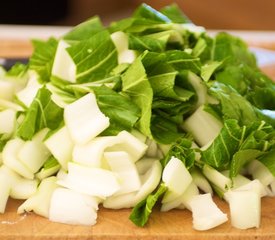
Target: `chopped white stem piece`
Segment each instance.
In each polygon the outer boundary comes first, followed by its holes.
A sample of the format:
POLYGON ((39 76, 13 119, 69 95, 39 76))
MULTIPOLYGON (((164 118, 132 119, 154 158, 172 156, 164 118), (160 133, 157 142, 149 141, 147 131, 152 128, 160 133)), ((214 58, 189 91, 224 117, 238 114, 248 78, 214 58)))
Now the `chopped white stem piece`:
POLYGON ((164 199, 164 197, 162 201, 161 211, 168 211, 174 208, 178 208, 184 206, 184 208, 186 207, 187 209, 191 211, 191 208, 189 203, 193 196, 198 195, 199 193, 198 187, 193 183, 195 182, 191 182, 185 192, 181 195, 169 201, 166 200, 169 198, 164 199))
POLYGON ((55 222, 77 225, 93 225, 96 223, 98 206, 98 199, 94 197, 68 189, 62 188, 58 188, 54 190, 52 195, 51 200, 49 211, 49 220, 55 222))
POLYGON ((48 138, 44 143, 49 150, 59 163, 63 169, 67 170, 67 166, 68 162, 72 160, 72 155, 73 147, 74 145, 67 128, 68 127, 64 126, 48 138))
POLYGON ((231 179, 225 176, 221 173, 215 169, 210 166, 206 164, 205 164, 202 171, 206 178, 211 182, 218 187, 223 191, 225 192, 226 190, 230 188, 231 184, 231 179))
POLYGON ((128 153, 121 151, 117 152, 106 152, 104 153, 104 157, 107 161, 111 169, 111 171, 117 174, 121 187, 116 193, 116 195, 123 194, 136 191, 140 189, 141 185, 141 183, 137 169, 135 165, 132 161, 131 158, 128 153))
POLYGON ((272 174, 264 164, 257 160, 254 160, 250 162, 247 168, 249 174, 252 175, 253 179, 257 179, 265 186, 269 186, 267 185, 271 184, 274 179, 274 177, 272 174))
POLYGON ((211 186, 207 179, 205 177, 200 171, 196 169, 192 169, 191 172, 190 171, 193 181, 199 189, 200 189, 205 193, 211 193, 209 194, 213 195, 213 191, 211 186))
POLYGON ((133 135, 130 133, 124 130, 125 131, 121 131, 117 136, 118 137, 121 139, 121 143, 113 146, 107 151, 125 151, 129 153, 129 154, 132 158, 133 162, 135 162, 141 158, 145 153, 148 147, 145 143, 141 141, 133 135))
POLYGON ((0 111, 0 134, 12 134, 14 130, 15 126, 16 118, 16 111, 15 111, 11 109, 5 109, 7 110, 0 111))
POLYGON ((137 192, 131 192, 126 194, 114 195, 109 197, 104 200, 103 203, 104 208, 115 209, 130 208, 135 206, 136 204, 135 195, 136 197, 137 192))
POLYGON ((4 165, 2 165, 0 169, 0 207, 0 213, 4 213, 5 211, 6 205, 10 194, 11 188, 14 184, 14 179, 11 175, 11 173, 12 173, 10 169, 4 165))
POLYGON ((148 139, 146 142, 146 143, 148 146, 146 153, 146 156, 151 157, 157 157, 158 151, 158 146, 156 142, 154 140, 148 139))
POLYGON ((15 84, 9 81, 1 80, 0 81, 0 99, 2 99, 10 101, 13 99, 14 92, 15 90, 14 85, 15 84))
POLYGON ((227 215, 222 212, 213 201, 210 193, 206 193, 208 194, 202 194, 194 196, 189 202, 192 211, 193 221, 193 228, 197 230, 207 230, 215 227, 222 224, 228 220, 227 215))
POLYGON ((24 145, 25 143, 22 139, 16 138, 15 139, 9 140, 5 146, 2 153, 3 163, 10 168, 16 172, 20 175, 28 179, 33 179, 34 177, 33 171, 32 173, 27 166, 18 159, 18 154, 21 149, 24 145))
POLYGON ((69 54, 66 49, 71 46, 68 43, 63 40, 60 40, 56 51, 52 68, 52 75, 62 79, 73 83, 76 82, 76 66, 73 60, 69 54))
POLYGON ((51 155, 49 151, 43 142, 44 137, 45 137, 49 130, 45 128, 40 131, 34 135, 33 139, 29 141, 26 141, 19 151, 18 154, 18 159, 34 173, 35 173, 41 168, 44 163, 49 157, 51 155))
POLYGON ((118 52, 118 62, 119 64, 124 63, 132 63, 135 59, 137 56, 137 55, 134 50, 129 50, 128 47, 128 35, 121 31, 118 31, 111 34, 111 38, 118 52))
POLYGON ((183 163, 183 162, 178 159, 174 157, 172 157, 169 161, 165 167, 163 171, 162 179, 165 184, 168 188, 170 190, 180 195, 184 192, 192 181, 192 178, 190 174, 183 163))
POLYGON ((157 160, 153 162, 152 167, 148 169, 146 173, 140 176, 142 183, 142 185, 139 190, 140 191, 120 195, 116 195, 109 197, 104 200, 103 205, 106 208, 117 209, 134 207, 135 205, 147 197, 158 185, 161 178, 162 167, 159 161, 157 161, 157 160))
POLYGON ((160 162, 161 161, 156 160, 152 165, 152 167, 144 174, 140 176, 140 177, 142 184, 142 185, 135 197, 136 203, 140 202, 142 200, 148 196, 149 194, 153 192, 153 191, 158 185, 160 181, 162 172, 162 166, 160 162))
POLYGON ((103 131, 109 126, 109 118, 104 115, 100 110, 97 104, 96 98, 93 93, 89 93, 72 103, 66 106, 64 110, 64 118, 65 124, 68 128, 68 129, 73 141, 78 144, 85 144, 91 140, 103 131))
POLYGON ((255 227, 260 227, 261 205, 261 190, 260 183, 257 179, 258 183, 253 181, 252 182, 237 189, 228 191, 225 195, 225 197, 229 203, 230 208, 231 220, 231 225, 237 228, 244 229, 255 227))
MULTIPOLYGON (((238 174, 238 175, 232 178, 232 183, 230 188, 231 190, 234 189, 238 188, 251 182, 251 180, 247 178, 240 174, 238 174)), ((229 170, 225 170, 227 171, 223 171, 222 174, 227 177, 229 177, 229 170)))
POLYGON ((41 87, 42 85, 38 82, 38 78, 39 78, 36 72, 34 71, 30 71, 29 74, 30 76, 27 84, 26 87, 18 92, 17 92, 16 96, 19 101, 23 103, 26 107, 30 107, 30 106, 36 95, 38 91, 41 87))
POLYGON ((80 164, 87 166, 94 167, 101 167, 102 165, 102 159, 105 149, 121 142, 120 138, 116 136, 105 136, 101 137, 97 137, 88 142, 88 143, 80 145, 79 144, 74 146, 72 156, 73 154, 73 161, 80 164))
POLYGON ((200 106, 192 115, 185 120, 182 126, 185 131, 190 132, 193 136, 196 142, 202 147, 208 144, 214 140, 218 135, 220 131, 223 126, 221 122, 216 118, 208 112, 204 111, 203 106, 200 106))
POLYGON ((103 198, 110 196, 117 192, 121 188, 118 180, 116 174, 110 171, 99 168, 83 166, 75 163, 69 162, 68 167, 68 174, 65 179, 57 181, 60 185, 79 192, 93 196, 97 196, 103 198))
POLYGON ((38 179, 25 179, 19 176, 20 179, 18 179, 11 189, 10 196, 11 197, 15 199, 26 199, 32 196, 36 191, 39 183, 38 179))
POLYGON ((139 160, 135 163, 136 165, 137 170, 139 174, 140 175, 141 175, 145 174, 148 170, 149 169, 151 168, 154 162, 159 160, 160 159, 152 158, 143 157, 143 158, 139 160))
POLYGON ((24 111, 24 109, 20 105, 15 103, 11 101, 5 100, 0 98, 0 109, 11 109, 15 111, 24 111))
POLYGON ((57 178, 55 177, 50 177, 45 179, 40 183, 40 184, 36 193, 29 198, 22 204, 18 207, 17 213, 20 214, 26 211, 28 212, 32 211, 39 215, 46 217, 50 216, 49 215, 49 210, 51 198, 53 192, 58 186, 56 183, 57 178))

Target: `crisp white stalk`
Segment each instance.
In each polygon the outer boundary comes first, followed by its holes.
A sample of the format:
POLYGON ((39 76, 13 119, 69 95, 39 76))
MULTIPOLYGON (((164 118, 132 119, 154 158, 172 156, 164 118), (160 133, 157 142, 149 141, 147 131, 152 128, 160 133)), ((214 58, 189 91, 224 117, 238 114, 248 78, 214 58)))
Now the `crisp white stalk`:
POLYGON ((228 191, 225 195, 226 200, 229 202, 231 218, 231 225, 237 228, 244 229, 255 227, 260 227, 261 211, 261 193, 262 195, 261 187, 261 183, 257 180, 252 181, 252 182, 237 189, 228 191))
POLYGON ((51 200, 49 211, 49 220, 55 222, 77 225, 93 225, 96 223, 98 206, 98 199, 96 198, 82 193, 76 192, 70 189, 61 188, 55 189, 52 195, 51 200))
POLYGON ((15 111, 11 109, 5 109, 7 110, 0 111, 0 134, 12 134, 15 129, 16 117, 16 111, 15 111))
POLYGON ((80 164, 87 166, 94 167, 101 167, 102 165, 102 159, 104 151, 109 147, 118 144, 122 141, 122 139, 116 136, 104 136, 102 137, 97 137, 85 144, 78 144, 74 146, 72 154, 73 161, 80 164))
POLYGON ((85 144, 91 140, 103 131, 109 126, 109 118, 104 115, 100 110, 97 104, 96 98, 93 93, 89 93, 84 96, 76 101, 66 106, 64 110, 64 120, 73 141, 77 144, 85 144))
POLYGON ((8 81, 2 80, 0 80, 0 99, 6 100, 8 101, 12 101, 15 90, 14 85, 13 83, 8 81))
POLYGON ((63 40, 60 40, 56 51, 52 68, 52 75, 67 81, 74 83, 76 82, 76 66, 73 60, 69 54, 66 49, 71 46, 68 43, 63 40))
POLYGON ((50 156, 51 155, 49 151, 43 142, 44 137, 45 137, 49 130, 45 128, 35 134, 32 140, 26 141, 19 151, 18 154, 18 158, 27 168, 31 170, 32 173, 36 173, 50 156))
POLYGON ((158 147, 157 143, 153 140, 149 139, 147 139, 146 143, 148 146, 147 150, 145 154, 146 156, 154 158, 155 157, 157 157, 158 153, 158 147))
POLYGON ((126 63, 131 63, 136 59, 137 55, 135 51, 133 50, 129 50, 128 47, 128 38, 127 34, 121 31, 119 31, 111 34, 111 38, 118 52, 118 62, 119 64, 126 63))
POLYGON ((133 207, 138 203, 143 200, 151 193, 155 190, 159 183, 161 178, 162 168, 161 163, 157 160, 155 161, 154 161, 151 167, 147 171, 147 172, 142 175, 140 175, 140 180, 141 178, 142 185, 139 190, 140 191, 120 195, 116 196, 112 196, 105 199, 103 203, 103 206, 107 208, 115 209, 128 208, 133 207))
MULTIPOLYGON (((230 187, 231 190, 234 189, 238 188, 251 182, 251 180, 247 178, 240 174, 238 174, 238 175, 232 178, 232 183, 230 187)), ((223 175, 229 178, 229 170, 226 170, 222 172, 223 175)))
POLYGON ((199 194, 199 192, 198 187, 193 183, 195 182, 191 182, 186 190, 182 195, 178 196, 174 195, 175 198, 173 200, 171 196, 173 194, 168 195, 169 197, 168 196, 167 198, 166 193, 162 201, 161 211, 168 211, 174 208, 182 208, 184 205, 184 209, 186 207, 187 209, 191 211, 191 207, 189 202, 190 202, 194 195, 195 196, 199 194), (171 201, 166 201, 169 199, 171 201), (166 196, 166 200, 165 197, 166 196))
POLYGON ((65 179, 58 181, 58 184, 67 188, 86 194, 103 198, 110 196, 117 192, 121 187, 118 180, 116 174, 110 171, 99 168, 83 166, 69 161, 68 168, 68 174, 65 179))
POLYGON ((29 79, 27 84, 25 88, 24 88, 18 92, 16 94, 17 99, 21 102, 27 107, 31 107, 30 106, 36 95, 38 91, 41 87, 42 85, 38 82, 38 78, 39 78, 36 72, 34 71, 30 71, 29 74, 29 79))
POLYGON ((24 145, 25 143, 22 139, 16 138, 15 139, 9 140, 5 146, 2 153, 3 163, 10 168, 16 172, 20 175, 28 179, 33 179, 34 177, 34 175, 32 171, 23 163, 18 159, 18 154, 21 149, 24 145))
POLYGON ((215 169, 210 166, 206 164, 205 164, 202 171, 205 177, 212 183, 218 187, 223 191, 225 192, 226 190, 230 188, 231 184, 231 179, 225 176, 221 173, 215 169))
POLYGON ((46 217, 49 217, 49 210, 51 198, 53 192, 58 186, 56 183, 57 178, 53 176, 45 179, 41 182, 36 193, 34 194, 29 198, 22 204, 19 207, 17 211, 18 214, 24 213, 25 211, 28 212, 32 211, 39 215, 46 217))
POLYGON ((159 159, 155 158, 150 158, 144 157, 142 158, 135 163, 136 165, 137 170, 139 174, 140 175, 141 175, 145 174, 148 170, 149 169, 150 169, 155 161, 159 161, 159 159))
POLYGON ((208 144, 214 140, 218 135, 223 126, 223 125, 219 120, 209 113, 203 110, 203 106, 200 106, 192 115, 185 120, 182 126, 185 131, 191 133, 193 136, 196 142, 197 143, 202 147, 208 144))
POLYGON ((187 188, 192 181, 192 178, 190 174, 184 165, 183 162, 178 159, 174 157, 172 157, 169 161, 165 167, 163 171, 162 178, 163 181, 168 188, 169 189, 177 194, 181 195, 187 188))
POLYGON ((211 193, 209 194, 213 195, 213 191, 211 186, 208 181, 202 173, 198 170, 193 168, 190 172, 190 173, 192 177, 193 181, 199 189, 200 189, 205 193, 211 193))
POLYGON ((104 157, 107 161, 111 169, 111 171, 117 174, 120 184, 121 188, 116 192, 116 195, 137 191, 141 188, 141 183, 137 169, 131 158, 127 152, 120 151, 118 152, 106 152, 104 153, 104 157))
POLYGON ((66 126, 64 126, 48 138, 44 143, 51 153, 56 159, 59 163, 63 169, 67 170, 67 166, 68 162, 72 160, 72 153, 74 144, 71 138, 68 130, 66 126))
POLYGON ((222 212, 213 201, 210 193, 206 193, 208 194, 202 194, 194 196, 190 201, 190 206, 192 211, 193 221, 193 228, 201 231, 210 229, 222 224, 228 220, 227 215, 222 212))
POLYGON ((267 185, 271 184, 274 179, 274 177, 272 174, 265 165, 261 163, 261 162, 257 160, 254 160, 250 162, 247 167, 247 170, 250 175, 252 175, 253 179, 257 179, 265 186, 269 186, 267 185))
POLYGON ((125 151, 129 153, 129 154, 132 158, 133 162, 135 162, 141 158, 145 153, 148 147, 146 144, 130 133, 124 130, 117 135, 117 137, 121 139, 121 143, 119 144, 113 145, 115 146, 110 147, 109 151, 125 151))

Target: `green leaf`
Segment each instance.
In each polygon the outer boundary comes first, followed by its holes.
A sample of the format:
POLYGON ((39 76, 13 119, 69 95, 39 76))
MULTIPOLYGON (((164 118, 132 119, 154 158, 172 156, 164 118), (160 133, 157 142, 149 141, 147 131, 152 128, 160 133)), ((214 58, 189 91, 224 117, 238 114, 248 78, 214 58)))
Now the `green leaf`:
POLYGON ((10 77, 19 77, 17 78, 23 77, 26 73, 28 69, 28 65, 23 64, 19 62, 16 63, 12 66, 10 70, 5 73, 5 76, 10 77))
POLYGON ((259 159, 263 164, 267 167, 274 177, 275 177, 275 160, 274 162, 275 156, 275 149, 272 149, 272 150, 268 152, 259 159))
POLYGON ((48 158, 44 164, 42 168, 44 168, 44 170, 46 170, 57 166, 58 165, 59 165, 58 161, 52 156, 48 158))
POLYGON ((254 149, 243 149, 245 150, 240 150, 236 152, 233 156, 230 167, 230 177, 232 178, 238 175, 244 165, 253 160, 257 158, 262 155, 262 152, 260 150, 254 149))
POLYGON ((142 59, 147 53, 146 51, 144 54, 138 57, 122 76, 122 92, 128 95, 135 104, 140 107, 141 111, 141 115, 140 119, 137 124, 138 129, 145 135, 149 137, 153 137, 152 136, 150 128, 151 118, 151 110, 153 98, 153 91, 150 84, 144 67, 142 63, 142 59))
POLYGON ((216 71, 221 67, 222 63, 223 62, 219 62, 213 61, 214 62, 207 63, 201 67, 201 76, 203 80, 207 82, 208 81, 209 81, 211 77, 214 73, 216 71))
POLYGON ((93 87, 93 90, 96 96, 97 102, 101 111, 110 118, 111 126, 114 124, 121 129, 130 131, 134 126, 138 120, 140 116, 140 111, 139 107, 128 98, 122 95, 103 85, 98 87, 93 87))
POLYGON ((212 52, 212 56, 211 60, 218 61, 223 61, 228 65, 246 64, 253 67, 256 67, 256 59, 254 55, 250 52, 245 42, 239 38, 224 32, 220 32, 222 33, 217 34, 215 38, 214 39, 212 52))
POLYGON ((255 108, 242 96, 236 92, 233 88, 227 85, 221 84, 223 83, 214 82, 210 89, 211 94, 220 101, 220 106, 223 117, 224 120, 229 119, 234 119, 238 120, 239 124, 242 125, 248 125, 252 122, 258 120, 258 116, 257 116, 255 108))
POLYGON ((47 82, 50 81, 51 72, 55 54, 57 48, 58 42, 55 38, 51 38, 46 41, 37 40, 33 40, 32 42, 34 49, 34 51, 30 59, 29 64, 29 68, 36 71, 39 74, 40 78, 43 82, 47 82))
POLYGON ((168 153, 166 155, 161 161, 163 167, 165 167, 169 161, 172 157, 176 157, 177 158, 183 162, 187 169, 191 169, 194 165, 195 159, 195 151, 192 147, 192 141, 188 135, 184 135, 186 136, 182 136, 175 141, 170 148, 168 153))
POLYGON ((221 130, 220 134, 216 137, 212 143, 206 150, 202 151, 202 160, 209 165, 219 170, 223 170, 228 168, 230 164, 232 157, 239 147, 242 142, 244 137, 244 133, 245 129, 242 129, 238 124, 237 120, 230 119, 224 122, 224 126, 221 130))
POLYGON ((35 133, 44 128, 48 128, 52 130, 58 127, 63 120, 63 110, 54 103, 51 99, 51 92, 43 86, 38 92, 30 107, 28 109, 25 117, 23 121, 19 126, 17 130, 17 136, 25 140, 31 140, 35 133))
POLYGON ((171 51, 167 51, 166 53, 167 59, 167 63, 174 67, 175 69, 176 70, 181 71, 185 70, 189 70, 195 73, 200 73, 201 69, 201 65, 200 60, 199 58, 195 58, 193 57, 189 54, 183 51, 177 50, 173 50, 171 51))
POLYGON ((129 49, 136 50, 143 52, 143 51, 147 50, 155 52, 162 52, 165 50, 166 44, 168 40, 169 35, 168 34, 167 39, 159 39, 153 38, 147 35, 148 36, 136 36, 132 34, 130 34, 128 35, 129 43, 129 49))
POLYGON ((158 142, 159 143, 165 144, 169 144, 176 141, 178 138, 182 136, 182 132, 181 134, 178 130, 177 124, 176 124, 169 119, 167 119, 159 115, 156 115, 152 117, 151 126, 151 130, 154 140, 158 142))
POLYGON ((191 21, 181 10, 178 6, 177 4, 171 4, 173 5, 169 5, 161 9, 160 12, 166 16, 174 23, 191 23, 191 21))
POLYGON ((66 49, 72 58, 76 66, 77 71, 76 76, 78 84, 79 83, 96 81, 108 77, 113 68, 117 65, 117 52, 108 32, 106 31, 101 31, 90 38, 86 40, 81 41, 66 49))
POLYGON ((130 218, 131 221, 138 226, 143 226, 147 223, 153 208, 157 202, 160 197, 166 192, 167 188, 163 182, 158 188, 156 192, 151 194, 145 199, 136 205, 133 209, 129 218, 130 218))
POLYGON ((73 28, 73 29, 63 36, 63 39, 71 41, 77 41, 86 40, 94 36, 95 34, 104 30, 104 27, 101 22, 99 18, 99 17, 96 16, 81 23, 73 28))
POLYGON ((143 2, 135 11, 133 17, 138 18, 143 18, 148 20, 152 20, 157 22, 166 23, 170 23, 171 21, 169 18, 158 11, 154 9, 148 5, 144 3, 143 2))

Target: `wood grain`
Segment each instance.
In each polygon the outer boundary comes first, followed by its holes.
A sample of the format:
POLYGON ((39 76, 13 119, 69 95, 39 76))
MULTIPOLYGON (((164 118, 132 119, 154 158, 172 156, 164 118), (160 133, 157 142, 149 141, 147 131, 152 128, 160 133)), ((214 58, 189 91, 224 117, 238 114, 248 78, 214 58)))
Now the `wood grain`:
MULTIPOLYGON (((98 240, 108 240, 112 239, 119 240, 133 239, 152 240, 178 240, 182 239, 189 240, 220 240, 224 239, 231 240, 249 240, 247 239, 268 240, 275 239, 275 198, 266 197, 262 199, 262 209, 261 224, 260 228, 256 229, 241 230, 234 228, 230 225, 230 220, 224 224, 208 231, 201 232, 193 230, 192 225, 192 214, 187 210, 173 210, 165 213, 161 212, 157 209, 153 211, 152 216, 146 227, 142 228, 136 227, 128 218, 131 210, 126 209, 117 211, 101 208, 98 213, 98 223, 94 226, 88 227, 67 225, 51 222, 47 219, 34 214, 17 215, 16 211, 21 201, 10 199, 5 214, 0 215, 0 239, 15 240, 31 240, 35 239, 42 240, 48 240, 52 239, 57 240, 70 239, 83 240, 87 239, 98 240)), ((8 57, 25 57, 31 55, 32 49, 30 42, 13 40, 9 41, 0 41, 0 56, 8 57)), ((221 209, 229 215, 228 205, 219 199, 215 198, 215 201, 221 209)), ((263 69, 267 74, 275 79, 275 65, 268 66, 263 69)))
MULTIPOLYGON (((66 225, 57 223, 50 222, 45 218, 33 214, 17 215, 16 210, 21 202, 14 200, 10 200, 8 204, 6 213, 0 216, 0 239, 15 240, 33 240, 31 239, 44 240, 53 239, 57 240, 70 239, 81 240, 85 239, 102 240, 108 240, 112 239, 119 240, 133 239, 154 240, 178 240, 182 239, 189 240, 219 240, 223 239, 232 240, 241 240, 256 239, 267 240, 275 239, 275 199, 267 197, 262 199, 262 214, 261 227, 257 229, 240 230, 230 226, 230 221, 211 230, 201 232, 192 229, 192 214, 187 210, 173 210, 165 213, 155 209, 147 226, 143 228, 136 227, 129 219, 130 210, 125 209, 116 211, 103 208, 99 210, 97 224, 91 227, 66 225)), ((228 206, 225 202, 215 198, 215 201, 223 212, 229 213, 228 206)))
POLYGON ((33 49, 32 45, 30 40, 26 40, 6 39, 0 39, 0 57, 7 58, 25 58, 31 56, 33 49))

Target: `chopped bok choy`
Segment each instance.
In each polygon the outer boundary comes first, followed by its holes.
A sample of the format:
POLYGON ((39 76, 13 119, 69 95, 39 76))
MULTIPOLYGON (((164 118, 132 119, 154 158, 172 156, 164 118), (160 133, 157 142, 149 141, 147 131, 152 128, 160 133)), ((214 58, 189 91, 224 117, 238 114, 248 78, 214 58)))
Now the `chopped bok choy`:
POLYGON ((261 197, 275 196, 275 83, 257 67, 256 59, 242 40, 223 32, 211 38, 203 28, 191 23, 176 5, 168 6, 158 11, 145 4, 141 4, 130 17, 104 27, 99 17, 94 17, 75 27, 59 39, 33 40, 34 51, 28 64, 15 64, 8 72, 0 67, 0 212, 4 213, 9 197, 26 200, 18 207, 18 214, 32 211, 55 222, 89 225, 96 224, 99 206, 114 209, 131 208, 130 220, 138 226, 145 226, 158 206, 162 212, 176 208, 189 210, 193 217, 193 228, 200 231, 213 228, 228 221, 227 214, 220 210, 211 197, 217 195, 229 204, 231 226, 242 229, 261 227, 261 197))

